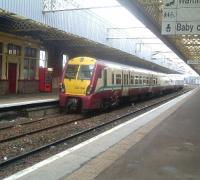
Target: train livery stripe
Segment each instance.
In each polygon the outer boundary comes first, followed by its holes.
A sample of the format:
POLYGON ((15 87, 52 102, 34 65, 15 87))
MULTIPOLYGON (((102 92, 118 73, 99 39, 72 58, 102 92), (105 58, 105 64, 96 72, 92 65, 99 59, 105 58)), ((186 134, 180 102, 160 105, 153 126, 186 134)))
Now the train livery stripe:
POLYGON ((159 88, 165 88, 165 86, 155 86, 157 85, 154 86, 150 85, 152 86, 140 85, 131 85, 123 86, 119 85, 121 86, 111 85, 109 86, 103 86, 97 89, 95 92, 100 92, 106 90, 123 90, 123 88, 128 88, 126 87, 130 88, 131 88, 131 87, 135 89, 144 88, 156 88, 154 87, 159 88))

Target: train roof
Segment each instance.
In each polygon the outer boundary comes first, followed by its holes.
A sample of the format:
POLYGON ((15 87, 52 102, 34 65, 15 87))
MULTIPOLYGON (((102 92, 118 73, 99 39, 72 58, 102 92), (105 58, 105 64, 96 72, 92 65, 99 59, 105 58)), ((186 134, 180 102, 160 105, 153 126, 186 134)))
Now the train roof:
POLYGON ((107 61, 105 60, 97 59, 97 62, 105 65, 108 67, 117 69, 132 70, 136 72, 138 72, 146 74, 151 74, 158 75, 163 76, 161 75, 165 76, 167 74, 162 73, 149 70, 140 68, 133 66, 126 65, 114 62, 107 61))
POLYGON ((138 67, 122 64, 116 62, 112 62, 107 60, 104 60, 96 58, 84 56, 79 56, 81 57, 75 57, 69 60, 87 59, 95 61, 100 64, 102 64, 112 69, 113 68, 121 70, 122 69, 127 70, 131 70, 135 72, 147 74, 151 74, 159 76, 163 76, 163 77, 167 76, 171 78, 171 79, 178 80, 182 80, 183 78, 183 76, 176 74, 167 74, 159 72, 156 72, 151 70, 143 69, 138 67))

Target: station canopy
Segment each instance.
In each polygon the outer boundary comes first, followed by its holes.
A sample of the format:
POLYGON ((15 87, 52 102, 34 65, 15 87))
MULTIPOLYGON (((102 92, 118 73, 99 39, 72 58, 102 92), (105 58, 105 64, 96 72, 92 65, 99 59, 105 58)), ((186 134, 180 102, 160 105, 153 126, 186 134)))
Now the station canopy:
MULTIPOLYGON (((122 0, 118 0, 118 2, 122 4, 124 6, 142 22, 144 23, 146 27, 156 34, 157 38, 158 37, 169 47, 183 60, 190 65, 191 68, 199 74, 200 74, 200 36, 199 34, 191 33, 185 33, 169 34, 161 35, 162 30, 163 12, 166 6, 174 5, 176 3, 182 3, 190 7, 192 13, 191 14, 190 19, 194 18, 200 25, 200 14, 198 13, 194 14, 195 12, 199 12, 200 8, 200 1, 184 1, 178 2, 178 0, 125 0, 127 1, 122 0), (191 8, 197 8, 193 10, 191 8)), ((190 13, 184 13, 188 16, 189 16, 190 13)), ((173 16, 176 18, 178 17, 173 16)))

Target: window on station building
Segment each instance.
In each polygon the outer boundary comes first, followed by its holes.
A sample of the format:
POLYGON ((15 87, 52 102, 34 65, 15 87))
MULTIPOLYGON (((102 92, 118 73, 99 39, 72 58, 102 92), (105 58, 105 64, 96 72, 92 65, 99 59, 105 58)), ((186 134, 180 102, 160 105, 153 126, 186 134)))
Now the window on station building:
POLYGON ((37 54, 36 53, 36 49, 35 48, 31 48, 27 47, 26 49, 25 47, 25 56, 28 57, 36 58, 37 54))
POLYGON ((46 51, 42 50, 40 50, 40 57, 39 66, 42 67, 47 67, 47 62, 48 60, 46 51))
POLYGON ((9 55, 13 55, 20 56, 21 54, 21 50, 20 46, 19 46, 12 44, 8 44, 7 49, 7 51, 9 55))
POLYGON ((0 41, 0 53, 2 56, 3 49, 3 45, 0 41))
POLYGON ((64 68, 66 63, 68 60, 69 59, 67 55, 63 54, 62 67, 64 68))
POLYGON ((4 44, 0 43, 0 80, 2 77, 2 66, 3 68, 2 63, 3 63, 2 60, 2 55, 3 49, 2 50, 3 46, 3 45, 4 44))
POLYGON ((37 54, 37 50, 34 48, 26 47, 25 50, 24 66, 24 79, 33 80, 35 79, 36 71, 37 54))

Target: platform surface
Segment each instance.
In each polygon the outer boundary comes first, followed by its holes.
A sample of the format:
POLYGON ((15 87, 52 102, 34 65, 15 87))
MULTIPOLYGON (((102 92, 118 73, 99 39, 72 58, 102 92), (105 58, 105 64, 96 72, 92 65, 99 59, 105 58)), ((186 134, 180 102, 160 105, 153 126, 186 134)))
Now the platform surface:
POLYGON ((131 148, 108 168, 100 173, 95 179, 98 180, 127 180, 131 179, 142 180, 200 180, 200 108, 200 90, 195 94, 175 112, 165 119, 159 126, 155 128, 144 138, 141 141, 131 148))
POLYGON ((49 102, 58 101, 59 97, 59 94, 57 90, 49 93, 40 92, 38 93, 22 94, 18 94, 4 95, 0 96, 0 108, 4 108, 16 106, 32 104, 37 103, 49 102))
POLYGON ((139 180, 169 180, 178 179, 182 180, 190 179, 195 180, 200 179, 200 122, 199 118, 200 90, 196 90, 181 96, 161 106, 135 118, 89 140, 58 154, 31 167, 17 173, 5 179, 11 179, 30 180, 34 179, 41 180, 45 179, 52 180, 58 179, 67 180, 87 180, 91 179, 104 180, 138 179, 139 180))

